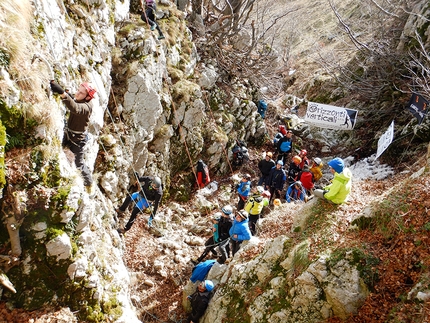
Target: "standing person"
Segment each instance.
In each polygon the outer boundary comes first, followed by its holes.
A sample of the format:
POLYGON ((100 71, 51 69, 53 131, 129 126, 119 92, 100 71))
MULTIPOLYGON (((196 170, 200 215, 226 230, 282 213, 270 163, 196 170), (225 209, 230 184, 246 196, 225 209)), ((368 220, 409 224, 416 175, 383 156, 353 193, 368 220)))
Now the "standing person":
POLYGON ((261 175, 257 185, 260 186, 264 184, 267 184, 270 171, 275 165, 275 163, 272 158, 273 154, 271 152, 267 152, 262 160, 258 163, 258 167, 260 171, 261 175))
POLYGON ((344 161, 340 158, 337 157, 327 163, 334 177, 331 184, 323 188, 323 190, 318 189, 313 191, 316 197, 323 198, 332 202, 336 204, 341 204, 345 202, 349 196, 351 191, 352 183, 352 174, 350 170, 344 166, 344 161))
POLYGON ((244 208, 244 210, 248 212, 249 216, 249 227, 252 235, 256 235, 256 223, 260 217, 262 211, 264 206, 264 202, 262 194, 264 190, 262 186, 259 186, 252 190, 252 193, 246 204, 244 208))
POLYGON ((244 174, 241 181, 237 187, 237 191, 239 195, 239 199, 237 207, 238 210, 242 210, 244 207, 250 193, 251 189, 251 175, 247 174, 244 174))
POLYGON ((296 181, 288 187, 286 195, 286 201, 289 203, 293 202, 306 201, 306 191, 302 185, 301 181, 296 181))
POLYGON ((233 222, 233 218, 232 214, 234 209, 229 205, 227 205, 222 208, 222 216, 218 223, 219 240, 220 242, 219 246, 220 256, 218 262, 223 265, 229 256, 230 250, 229 241, 230 241, 229 237, 230 237, 229 231, 232 226, 233 222))
POLYGON ((298 181, 300 181, 302 185, 306 190, 307 195, 311 195, 311 192, 314 188, 314 178, 312 173, 311 173, 308 165, 305 165, 302 171, 302 172, 299 173, 298 177, 298 181))
POLYGON ((212 235, 205 243, 206 248, 205 249, 201 255, 195 260, 191 260, 191 262, 195 265, 196 265, 202 261, 207 255, 210 251, 216 258, 218 255, 216 248, 219 242, 220 242, 219 237, 219 222, 222 216, 222 212, 217 212, 211 217, 212 223, 212 230, 213 234, 212 235))
POLYGON ((84 184, 87 188, 90 191, 93 183, 91 172, 84 162, 84 148, 87 141, 87 130, 93 107, 91 100, 94 98, 96 91, 89 83, 82 83, 78 89, 74 96, 70 95, 58 84, 52 80, 50 84, 52 92, 59 94, 63 102, 70 113, 68 119, 64 134, 63 145, 69 147, 75 156, 75 164, 78 169, 80 169, 84 180, 84 184))
POLYGON ((288 185, 290 185, 296 181, 297 179, 298 181, 298 176, 301 170, 300 168, 301 158, 297 155, 293 157, 289 166, 288 175, 288 185))
POLYGON ((151 206, 153 206, 150 216, 148 220, 148 226, 151 227, 153 218, 156 213, 163 194, 163 190, 161 181, 160 177, 144 176, 139 178, 139 182, 141 187, 141 190, 132 194, 127 196, 123 203, 117 210, 117 214, 123 214, 129 205, 131 201, 134 201, 135 205, 132 211, 130 218, 124 228, 118 228, 118 233, 123 234, 131 228, 134 223, 137 216, 140 212, 151 206))
POLYGON ((210 280, 205 280, 198 284, 196 291, 191 295, 187 297, 190 301, 192 310, 187 320, 187 323, 198 323, 200 319, 204 314, 208 306, 210 299, 210 294, 214 288, 214 283, 210 280))
POLYGON ((308 158, 307 157, 307 151, 304 149, 302 149, 299 153, 299 155, 298 155, 301 159, 301 163, 299 165, 300 169, 303 170, 305 165, 309 166, 310 162, 308 158))
POLYGON ((313 174, 315 183, 319 181, 322 177, 323 176, 322 171, 323 164, 321 159, 317 157, 313 159, 311 164, 310 171, 313 174))
POLYGON ((156 13, 156 0, 146 0, 146 7, 145 12, 141 14, 141 19, 149 25, 151 31, 157 29, 157 30, 159 34, 158 39, 160 40, 165 38, 159 26, 156 22, 155 11, 156 13))
POLYGON ((239 249, 242 242, 251 239, 251 234, 248 223, 248 214, 245 210, 241 210, 236 213, 233 224, 229 231, 230 236, 232 245, 232 255, 234 256, 239 249))
POLYGON ((293 145, 292 138, 293 133, 291 130, 287 130, 285 136, 278 141, 277 146, 278 155, 277 160, 282 160, 284 164, 286 164, 289 156, 291 154, 293 145))
POLYGON ((197 169, 197 183, 198 189, 204 188, 206 185, 210 183, 210 179, 208 166, 201 160, 199 160, 196 167, 197 169))
POLYGON ((284 170, 282 168, 284 164, 283 164, 282 160, 278 160, 276 166, 277 167, 272 168, 272 169, 269 176, 269 180, 266 189, 269 189, 270 193, 270 202, 271 202, 273 198, 280 198, 281 196, 281 192, 283 189, 286 179, 286 174, 284 170))

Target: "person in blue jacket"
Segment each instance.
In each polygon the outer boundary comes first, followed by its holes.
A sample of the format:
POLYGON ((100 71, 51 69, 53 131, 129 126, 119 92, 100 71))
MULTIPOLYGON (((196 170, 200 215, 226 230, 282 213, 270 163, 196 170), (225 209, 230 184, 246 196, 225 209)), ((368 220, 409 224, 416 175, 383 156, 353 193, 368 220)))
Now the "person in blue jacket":
POLYGON ((239 199, 237 207, 237 210, 242 210, 244 207, 249 195, 250 195, 251 187, 251 175, 247 174, 244 174, 242 179, 237 188, 237 192, 239 193, 239 199))
POLYGON ((233 257, 239 249, 242 242, 251 238, 251 234, 248 223, 249 222, 248 218, 248 214, 245 210, 241 210, 236 213, 233 224, 229 231, 232 247, 232 251, 233 257))
POLYGON ((289 203, 294 202, 305 201, 306 190, 305 190, 300 181, 296 181, 288 187, 286 195, 286 201, 289 203))
POLYGON ((287 131, 286 135, 277 142, 277 147, 278 155, 277 160, 282 160, 284 165, 286 165, 288 161, 289 156, 292 152, 293 144, 292 137, 293 133, 292 130, 287 130, 287 131))

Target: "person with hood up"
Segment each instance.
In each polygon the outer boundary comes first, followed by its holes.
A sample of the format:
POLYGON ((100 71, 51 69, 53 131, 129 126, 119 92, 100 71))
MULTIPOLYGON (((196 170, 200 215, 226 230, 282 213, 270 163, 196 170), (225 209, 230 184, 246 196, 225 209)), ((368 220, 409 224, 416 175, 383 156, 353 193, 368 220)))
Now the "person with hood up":
POLYGON ((211 297, 211 293, 214 288, 214 283, 210 280, 204 280, 197 286, 197 290, 191 295, 187 297, 190 301, 192 310, 186 322, 189 323, 198 323, 200 319, 204 314, 208 306, 211 297))
POLYGON ((295 202, 303 202, 305 201, 306 191, 302 185, 301 181, 296 181, 288 187, 286 195, 286 200, 288 203, 295 202))
POLYGON ((232 255, 234 256, 239 249, 242 242, 251 239, 251 234, 248 223, 249 222, 248 217, 248 213, 244 210, 239 210, 236 214, 233 224, 229 231, 231 241, 232 245, 232 255))
POLYGON ((351 191, 352 183, 352 174, 350 170, 344 166, 344 161, 340 158, 337 157, 327 163, 330 168, 330 170, 334 175, 334 177, 331 184, 321 189, 314 190, 314 196, 328 200, 336 204, 341 204, 345 202, 348 198, 351 191))

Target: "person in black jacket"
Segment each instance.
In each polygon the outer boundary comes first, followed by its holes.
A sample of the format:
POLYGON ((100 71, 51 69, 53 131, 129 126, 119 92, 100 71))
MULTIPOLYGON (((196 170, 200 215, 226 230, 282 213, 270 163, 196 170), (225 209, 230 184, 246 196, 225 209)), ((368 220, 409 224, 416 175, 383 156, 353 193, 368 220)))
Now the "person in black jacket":
POLYGON ((261 173, 261 176, 259 180, 257 185, 260 186, 264 184, 267 184, 269 175, 271 170, 275 165, 275 163, 272 159, 272 154, 271 152, 267 152, 264 159, 263 159, 258 163, 258 167, 261 173))
POLYGON ((144 211, 147 207, 154 206, 148 221, 148 226, 152 227, 152 222, 153 218, 156 213, 161 199, 163 194, 161 179, 158 177, 143 176, 138 179, 140 186, 141 190, 132 194, 127 196, 123 203, 117 210, 117 214, 123 214, 131 202, 134 201, 135 205, 133 209, 129 220, 124 228, 119 228, 118 231, 121 235, 122 234, 129 230, 133 224, 139 212, 144 211))
POLYGON ((282 160, 278 160, 276 166, 271 170, 268 183, 266 185, 266 189, 270 190, 270 192, 271 196, 270 201, 271 202, 273 198, 280 198, 282 194, 282 192, 286 179, 286 174, 285 172, 282 168, 284 164, 283 164, 282 160))
POLYGON ((196 292, 189 296, 188 297, 191 303, 192 311, 188 318, 186 322, 189 323, 198 323, 200 319, 204 314, 208 306, 210 299, 211 295, 210 295, 214 287, 213 281, 209 280, 203 280, 198 286, 196 292))
POLYGON ((224 264, 229 256, 230 250, 229 238, 230 236, 229 231, 232 226, 233 222, 232 214, 234 209, 229 205, 222 207, 222 216, 218 223, 219 239, 220 243, 218 248, 221 254, 218 260, 219 264, 224 264))

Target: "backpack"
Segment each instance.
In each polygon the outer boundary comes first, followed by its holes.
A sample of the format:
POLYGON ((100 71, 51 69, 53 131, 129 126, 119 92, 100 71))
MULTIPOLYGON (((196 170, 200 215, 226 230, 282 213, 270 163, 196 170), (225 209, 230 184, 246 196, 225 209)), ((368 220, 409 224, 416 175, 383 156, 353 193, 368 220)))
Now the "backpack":
POLYGON ((202 188, 210 182, 210 179, 208 167, 202 160, 199 160, 197 164, 197 183, 200 189, 201 188, 202 188))
POLYGON ((232 148, 233 158, 233 164, 236 166, 240 166, 246 161, 249 159, 248 150, 244 142, 240 140, 236 140, 236 145, 232 148))

